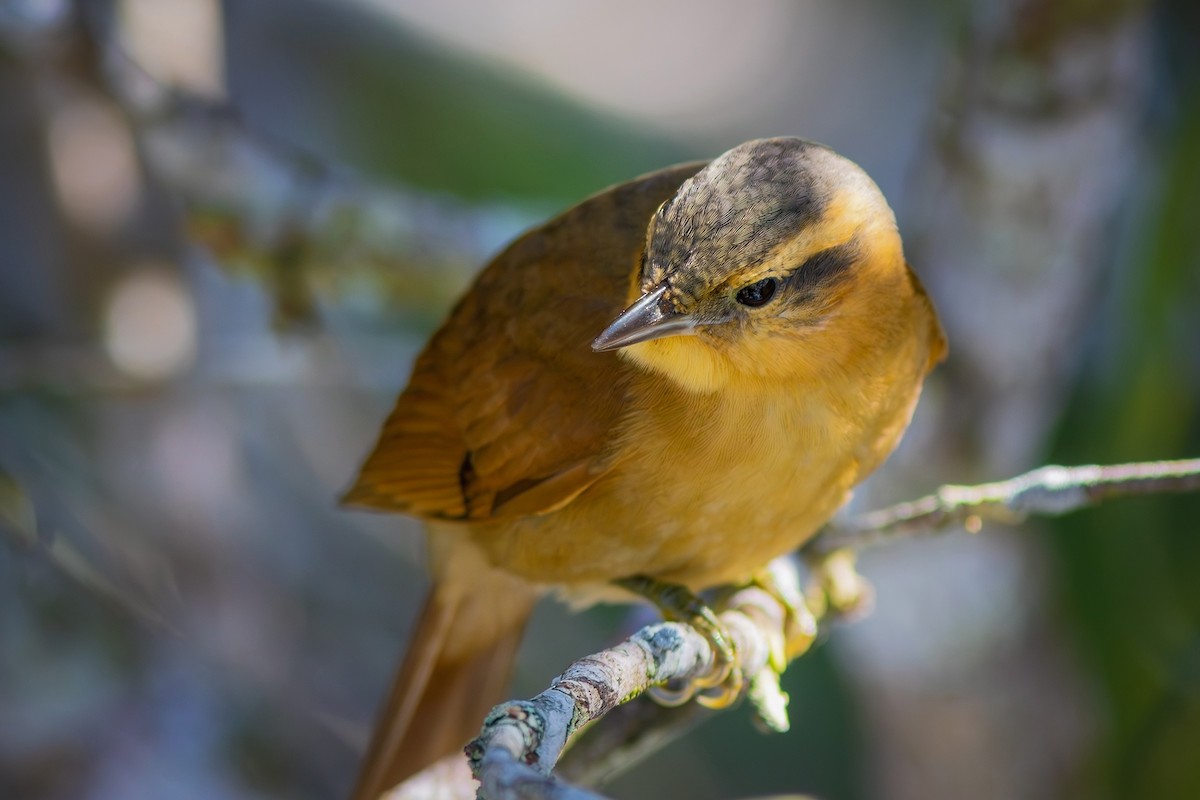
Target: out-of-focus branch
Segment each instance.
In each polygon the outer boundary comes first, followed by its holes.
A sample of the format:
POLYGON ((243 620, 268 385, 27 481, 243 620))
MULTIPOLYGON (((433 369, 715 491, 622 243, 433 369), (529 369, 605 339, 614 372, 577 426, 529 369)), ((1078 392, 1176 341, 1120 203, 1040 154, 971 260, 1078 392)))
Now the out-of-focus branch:
POLYGON ((897 539, 935 533, 959 523, 974 533, 985 520, 1013 524, 1031 515, 1055 516, 1098 504, 1105 499, 1139 495, 1195 491, 1200 489, 1200 459, 1069 467, 1048 465, 1004 481, 973 486, 948 485, 925 497, 861 515, 844 524, 829 527, 806 547, 807 552, 824 553, 846 548, 861 550, 897 539))
POLYGON ((226 269, 255 276, 272 291, 277 323, 312 323, 318 296, 361 293, 366 284, 375 303, 383 296, 392 307, 413 312, 448 306, 485 256, 537 215, 514 211, 510 205, 469 204, 409 187, 380 184, 280 136, 248 128, 239 109, 227 99, 196 93, 160 80, 140 65, 122 46, 117 24, 107 13, 90 14, 84 32, 90 36, 108 92, 122 110, 138 142, 144 166, 180 200, 180 222, 189 240, 203 245, 226 269))
MULTIPOLYGON (((46 526, 38 517, 33 501, 19 481, 0 466, 0 555, 8 550, 18 557, 51 567, 86 594, 154 636, 174 637, 184 643, 189 656, 221 673, 250 676, 253 688, 263 700, 308 724, 314 724, 339 741, 354 741, 342 720, 297 700, 291 687, 265 680, 255 680, 258 674, 243 650, 222 649, 196 631, 194 621, 186 616, 177 596, 172 591, 175 582, 161 579, 154 571, 161 565, 140 551, 123 552, 117 548, 104 548, 108 538, 89 531, 89 538, 101 542, 101 550, 107 557, 101 559, 95 550, 77 546, 70 535, 46 526)), ((50 495, 51 499, 63 507, 70 507, 66 495, 50 495)))
POLYGON ((687 703, 681 706, 665 706, 644 699, 619 706, 611 711, 600 724, 594 726, 572 743, 556 768, 556 775, 584 786, 599 786, 630 769, 719 712, 696 703, 687 703))
POLYGON ((155 633, 179 633, 171 622, 154 604, 122 582, 112 578, 94 564, 92 558, 81 552, 68 540, 51 532, 39 530, 33 504, 17 481, 0 469, 0 547, 6 544, 22 552, 36 553, 85 591, 127 615, 155 633))

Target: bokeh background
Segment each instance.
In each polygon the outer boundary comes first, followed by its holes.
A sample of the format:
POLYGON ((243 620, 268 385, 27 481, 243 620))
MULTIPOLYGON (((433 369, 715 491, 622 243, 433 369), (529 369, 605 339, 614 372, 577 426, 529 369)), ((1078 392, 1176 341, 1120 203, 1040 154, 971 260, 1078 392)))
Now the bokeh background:
MULTIPOLYGON (((522 229, 610 183, 763 135, 796 134, 828 143, 865 166, 892 200, 913 261, 939 306, 952 343, 901 450, 855 500, 859 509, 918 496, 943 483, 1000 479, 1043 463, 1090 463, 1197 456, 1200 443, 1200 17, 1190 0, 952 0, 724 3, 711 0, 468 3, 463 0, 3 0, 0 4, 0 796, 7 798, 330 798, 344 794, 424 586, 419 531, 409 520, 341 511, 335 504, 405 379, 414 352, 485 258, 522 229)), ((760 736, 743 710, 716 718, 605 789, 619 798, 722 798, 801 790, 821 798, 1198 798, 1200 786, 1200 499, 1181 496, 1124 501, 1055 521, 899 544, 867 555, 861 565, 878 590, 874 616, 833 630, 788 673, 793 732, 760 736)), ((540 609, 523 652, 515 693, 532 694, 571 659, 612 642, 635 621, 618 608, 572 617, 553 605, 540 609)))

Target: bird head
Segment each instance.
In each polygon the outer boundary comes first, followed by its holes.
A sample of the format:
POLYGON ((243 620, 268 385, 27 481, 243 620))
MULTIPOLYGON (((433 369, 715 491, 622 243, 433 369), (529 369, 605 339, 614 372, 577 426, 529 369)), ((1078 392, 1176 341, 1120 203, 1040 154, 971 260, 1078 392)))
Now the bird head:
POLYGON ((823 146, 793 137, 751 141, 726 152, 685 182, 649 221, 644 253, 631 285, 630 304, 591 344, 596 351, 614 350, 694 391, 714 391, 736 379, 783 380, 818 373, 855 356, 857 350, 888 344, 884 339, 911 333, 903 318, 912 288, 893 214, 877 186, 858 165, 823 146))

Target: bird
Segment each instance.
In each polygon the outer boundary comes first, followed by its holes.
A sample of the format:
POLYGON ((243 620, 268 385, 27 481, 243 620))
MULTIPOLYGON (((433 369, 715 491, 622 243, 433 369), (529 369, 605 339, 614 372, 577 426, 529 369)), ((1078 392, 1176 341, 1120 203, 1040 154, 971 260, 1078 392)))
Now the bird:
POLYGON ((425 522, 432 586, 376 727, 352 797, 370 800, 435 761, 463 748, 492 706, 502 699, 524 625, 539 597, 552 590, 580 602, 621 598, 620 582, 638 576, 696 591, 748 581, 771 560, 798 547, 819 530, 896 447, 914 412, 924 379, 948 349, 934 306, 905 258, 895 216, 877 185, 858 165, 823 145, 792 136, 748 141, 709 161, 669 167, 606 189, 516 239, 482 270, 416 359, 409 379, 344 500, 348 505, 415 516, 425 522))

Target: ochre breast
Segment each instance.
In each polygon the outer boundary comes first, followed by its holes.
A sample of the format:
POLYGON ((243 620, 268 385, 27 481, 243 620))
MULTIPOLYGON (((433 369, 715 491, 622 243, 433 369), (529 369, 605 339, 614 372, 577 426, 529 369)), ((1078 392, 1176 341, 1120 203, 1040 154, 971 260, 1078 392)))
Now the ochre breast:
POLYGON ((779 390, 744 397, 726 392, 703 398, 644 398, 650 411, 629 415, 610 472, 570 505, 554 513, 480 530, 474 538, 497 563, 534 581, 550 583, 602 582, 622 575, 645 574, 698 588, 747 579, 771 557, 796 548, 835 512, 860 476, 860 465, 844 443, 862 441, 861 431, 847 429, 857 423, 838 418, 818 394, 779 390))

